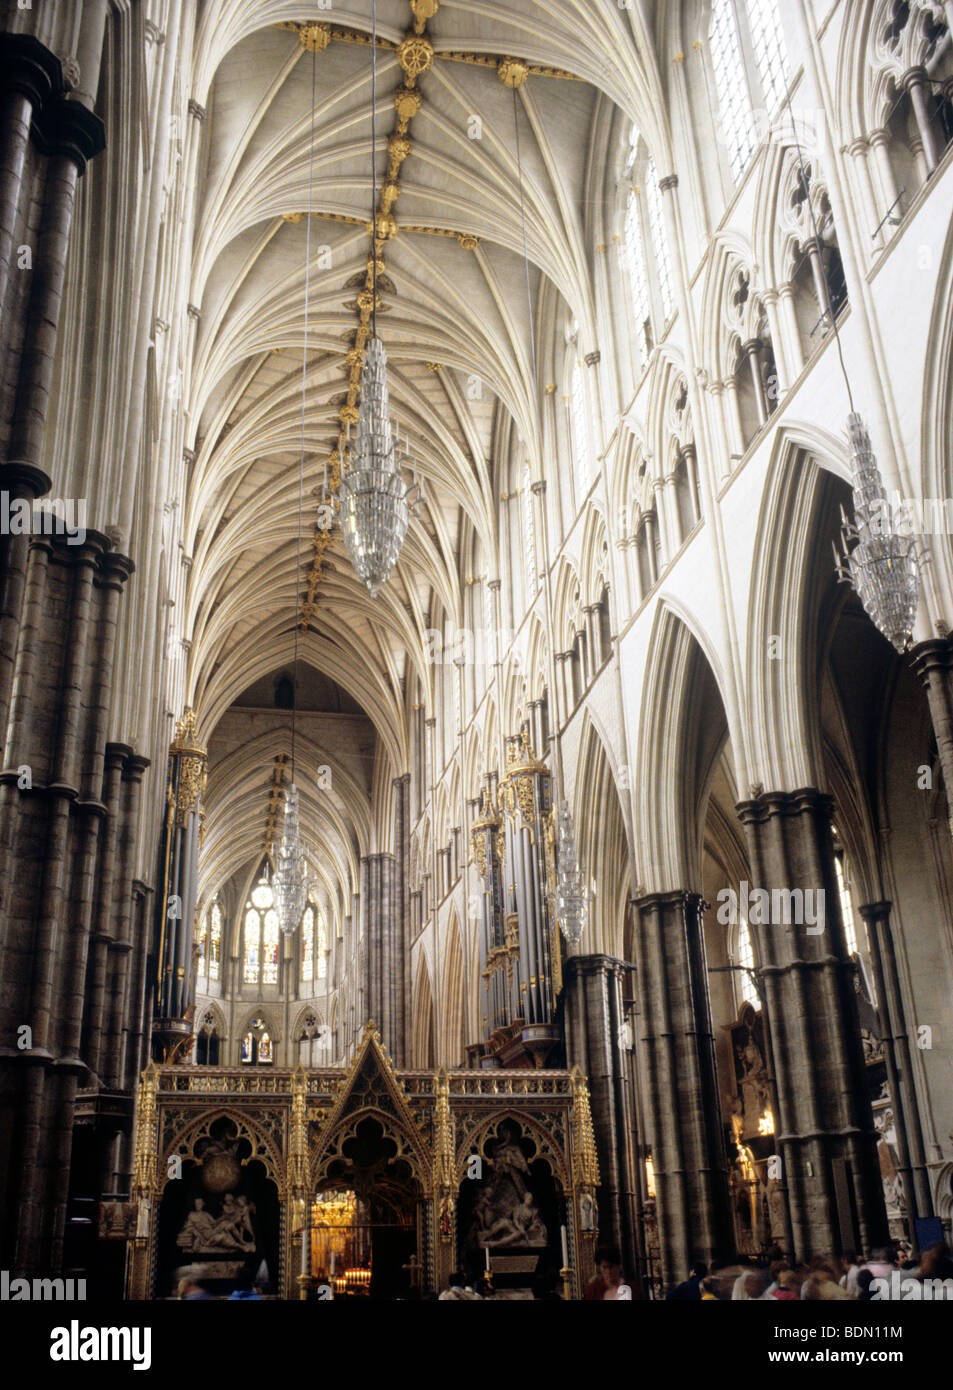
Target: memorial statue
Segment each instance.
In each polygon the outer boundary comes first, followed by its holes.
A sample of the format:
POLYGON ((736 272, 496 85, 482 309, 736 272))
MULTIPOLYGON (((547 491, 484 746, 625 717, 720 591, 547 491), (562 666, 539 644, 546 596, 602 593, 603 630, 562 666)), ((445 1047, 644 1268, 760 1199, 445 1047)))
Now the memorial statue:
POLYGON ((223 1198, 221 1214, 216 1218, 206 1210, 203 1198, 197 1198, 176 1238, 176 1245, 185 1252, 192 1254, 210 1254, 251 1253, 256 1249, 256 1241, 251 1219, 256 1207, 243 1196, 235 1198, 229 1193, 223 1198))

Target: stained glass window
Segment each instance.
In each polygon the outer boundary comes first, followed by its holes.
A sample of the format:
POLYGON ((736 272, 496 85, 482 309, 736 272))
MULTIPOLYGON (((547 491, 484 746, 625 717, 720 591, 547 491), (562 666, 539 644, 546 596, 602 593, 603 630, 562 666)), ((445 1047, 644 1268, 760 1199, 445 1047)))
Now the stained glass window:
POLYGON ((243 1064, 248 1064, 253 1062, 254 1055, 255 1039, 253 1034, 250 1030, 243 1038, 242 1045, 241 1060, 243 1064))
POLYGON ((264 1064, 273 1062, 272 1040, 268 1032, 263 1032, 260 1037, 258 1044, 258 1062, 264 1064))
POLYGON ((301 978, 303 982, 311 982, 313 978, 314 924, 314 910, 310 905, 306 908, 302 921, 302 935, 301 978))
POLYGON ((264 918, 262 983, 276 983, 278 978, 278 956, 280 925, 277 911, 273 908, 267 911, 264 918))
POLYGON ((198 939, 198 948, 199 954, 197 966, 197 973, 199 976, 208 974, 208 958, 207 954, 208 944, 208 914, 206 914, 201 923, 198 939))
POLYGON ((278 915, 274 908, 274 893, 264 873, 252 893, 245 915, 244 924, 244 962, 243 979, 245 983, 276 983, 278 979, 278 961, 280 926, 278 915))
POLYGON ((210 916, 208 971, 209 979, 218 980, 220 976, 221 950, 222 941, 223 913, 219 902, 216 898, 212 905, 210 916))
POLYGON ((327 959, 328 943, 327 932, 323 918, 319 917, 317 928, 317 939, 316 943, 318 975, 318 979, 325 979, 327 972, 327 959))
POLYGON ((258 983, 260 974, 261 946, 261 920, 259 912, 253 907, 249 907, 245 914, 244 931, 244 962, 243 979, 245 983, 258 983))

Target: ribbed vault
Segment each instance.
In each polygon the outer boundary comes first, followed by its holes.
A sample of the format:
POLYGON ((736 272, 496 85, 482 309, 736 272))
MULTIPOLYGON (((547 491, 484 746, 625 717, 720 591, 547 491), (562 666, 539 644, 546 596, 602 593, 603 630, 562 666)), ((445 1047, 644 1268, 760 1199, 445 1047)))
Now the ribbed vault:
MULTIPOLYGON (((191 99, 205 112, 188 283, 195 334, 182 368, 190 469, 182 536, 190 567, 182 631, 190 645, 185 694, 207 739, 242 692, 289 661, 297 615, 300 658, 331 677, 364 710, 378 735, 381 786, 407 768, 407 679, 419 676, 429 714, 437 697, 423 636, 436 610, 463 624, 461 545, 474 537, 489 574, 499 574, 495 442, 503 419, 511 419, 538 477, 541 469, 529 315, 555 295, 567 305, 585 340, 595 340, 592 275, 586 252, 592 121, 614 103, 646 129, 653 123, 653 76, 641 67, 637 11, 546 0, 488 3, 379 0, 375 170, 393 222, 380 239, 378 329, 389 354, 392 411, 411 449, 424 495, 395 573, 375 601, 355 579, 337 535, 317 525, 324 478, 336 485, 338 442, 355 389, 362 298, 371 256, 371 60, 368 3, 312 11, 308 5, 221 0, 206 6, 195 49, 191 99), (407 35, 430 47, 416 68, 399 47, 407 35)), ((284 748, 265 733, 211 770, 208 810, 222 828, 211 832, 203 867, 203 895, 260 852, 261 825, 273 759, 284 748)), ((303 803, 306 828, 332 856, 338 889, 371 839, 357 787, 344 787, 337 802, 303 803)), ((309 775, 320 750, 302 747, 309 775)))

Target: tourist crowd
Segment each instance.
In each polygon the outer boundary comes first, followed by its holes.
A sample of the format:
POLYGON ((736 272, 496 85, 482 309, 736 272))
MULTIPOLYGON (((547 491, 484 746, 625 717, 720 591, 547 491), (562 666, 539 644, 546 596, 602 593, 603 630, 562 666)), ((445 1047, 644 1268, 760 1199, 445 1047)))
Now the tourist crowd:
POLYGON ((668 1301, 809 1300, 847 1300, 868 1301, 906 1299, 953 1299, 953 1259, 947 1244, 936 1244, 916 1259, 908 1246, 901 1243, 873 1250, 868 1259, 861 1259, 852 1251, 836 1256, 818 1256, 806 1264, 793 1263, 776 1247, 763 1258, 727 1265, 695 1263, 687 1280, 671 1288, 666 1295, 668 1301))

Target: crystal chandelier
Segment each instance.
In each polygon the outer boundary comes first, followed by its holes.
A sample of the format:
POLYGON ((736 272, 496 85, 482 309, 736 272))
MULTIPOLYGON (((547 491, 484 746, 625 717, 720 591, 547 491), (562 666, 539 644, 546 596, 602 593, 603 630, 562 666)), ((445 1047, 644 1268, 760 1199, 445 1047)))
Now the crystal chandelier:
POLYGON ((586 923, 587 915, 586 891, 579 866, 571 815, 566 800, 560 803, 556 821, 556 848, 557 870, 555 891, 554 914, 569 945, 574 948, 579 946, 586 923))
POLYGON ((356 572, 375 598, 395 566, 406 532, 413 501, 401 475, 396 442, 391 426, 385 349, 377 334, 377 272, 379 256, 376 163, 376 0, 372 0, 371 161, 373 210, 370 272, 371 335, 367 343, 361 374, 361 392, 355 444, 348 454, 339 489, 343 543, 356 572))
POLYGON ((298 796, 296 787, 293 782, 285 794, 284 823, 273 882, 274 899, 282 931, 289 935, 294 932, 305 910, 309 885, 307 859, 301 844, 298 817, 298 796))
POLYGON ((397 444, 391 426, 384 345, 376 335, 368 341, 361 376, 361 399, 354 446, 349 455, 349 465, 340 485, 341 523, 344 544, 355 571, 375 597, 394 568, 407 530, 411 506, 411 497, 401 475, 397 444))
POLYGON ((834 544, 835 569, 839 580, 852 585, 871 620, 900 654, 906 651, 911 641, 918 601, 919 581, 914 537, 900 535, 895 528, 890 506, 869 437, 860 415, 852 412, 847 418, 853 493, 854 521, 849 523, 841 508, 841 553, 834 544))

